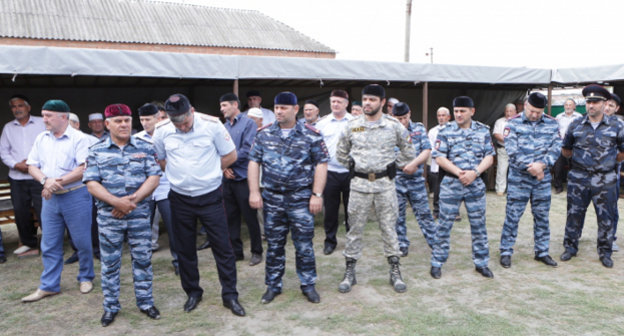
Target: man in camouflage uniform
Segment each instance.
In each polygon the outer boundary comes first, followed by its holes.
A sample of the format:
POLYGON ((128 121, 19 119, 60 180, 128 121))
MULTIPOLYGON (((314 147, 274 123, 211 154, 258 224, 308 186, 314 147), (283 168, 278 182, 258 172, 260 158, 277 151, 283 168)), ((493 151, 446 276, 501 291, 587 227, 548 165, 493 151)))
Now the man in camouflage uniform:
POLYGON ((551 179, 550 168, 554 165, 560 153, 561 141, 558 130, 558 122, 553 118, 543 113, 547 100, 545 96, 536 92, 529 96, 522 113, 509 119, 503 132, 505 148, 510 161, 507 185, 507 195, 506 216, 502 232, 500 246, 500 262, 503 267, 507 268, 511 266, 511 258, 518 231, 518 224, 528 201, 531 200, 531 209, 534 219, 534 245, 535 259, 549 266, 557 267, 557 263, 548 255, 550 238, 549 223, 549 212, 551 200, 551 179))
POLYGON ((282 290, 282 278, 285 267, 285 252, 284 248, 289 229, 292 233, 292 238, 295 249, 297 275, 300 279, 302 292, 311 303, 320 303, 320 297, 315 288, 317 277, 313 245, 314 227, 314 214, 321 211, 323 203, 322 194, 326 180, 329 155, 321 134, 313 127, 296 122, 296 115, 299 108, 296 96, 291 92, 281 92, 274 99, 276 123, 268 125, 258 131, 255 141, 249 154, 248 179, 250 192, 249 199, 250 206, 255 209, 263 208, 265 233, 267 244, 265 275, 266 292, 262 296, 261 302, 265 304, 270 303, 282 290), (261 166, 263 191, 261 195, 259 187, 259 175, 261 166))
POLYGON ((400 253, 396 229, 398 208, 395 184, 393 180, 397 169, 401 169, 414 159, 414 150, 407 131, 395 118, 382 114, 382 108, 385 102, 385 90, 379 85, 374 84, 365 86, 362 92, 362 97, 364 116, 351 120, 343 130, 337 145, 336 156, 339 163, 350 168, 353 177, 351 181, 348 209, 350 228, 346 236, 347 240, 345 249, 343 253, 346 259, 346 268, 344 277, 338 288, 341 293, 349 292, 356 283, 355 270, 356 261, 362 256, 362 235, 370 210, 374 208, 381 231, 384 244, 384 253, 390 265, 390 282, 396 292, 406 292, 406 286, 402 279, 399 266, 400 253), (398 147, 399 153, 394 151, 398 147))
POLYGON ((152 293, 152 282, 150 208, 147 199, 158 185, 161 171, 155 159, 155 153, 152 145, 144 140, 131 136, 132 120, 130 108, 122 103, 106 106, 105 113, 105 123, 110 132, 110 137, 90 147, 87 165, 83 178, 90 192, 97 200, 101 264, 104 314, 100 320, 104 328, 113 322, 116 315, 121 308, 119 301, 121 256, 124 239, 126 235, 132 258, 133 279, 137 305, 141 311, 153 319, 160 319, 160 313, 154 305, 152 293))
POLYGON ((613 236, 613 227, 615 222, 617 211, 616 171, 617 163, 624 159, 624 124, 615 116, 607 116, 604 112, 606 101, 611 98, 610 93, 601 86, 594 84, 585 87, 582 92, 586 100, 587 115, 576 119, 569 126, 562 144, 562 155, 571 159, 571 169, 568 175, 567 206, 567 218, 564 239, 565 252, 559 257, 563 261, 567 261, 576 255, 578 248, 578 241, 585 217, 585 212, 591 200, 596 210, 598 226, 597 245, 600 262, 606 267, 610 268, 614 265, 611 259, 613 236))
POLYGON ((429 157, 431 150, 431 144, 427 136, 426 130, 422 122, 411 122, 411 112, 408 105, 401 101, 393 106, 392 114, 408 131, 410 135, 412 144, 415 150, 416 158, 401 170, 397 172, 397 176, 395 180, 398 200, 398 217, 396 225, 396 229, 399 243, 399 247, 403 257, 407 256, 410 242, 407 237, 406 218, 406 209, 408 202, 412 205, 412 210, 415 215, 424 237, 430 248, 432 247, 435 234, 435 224, 429 206, 422 165, 429 157))
POLYGON ((470 97, 460 96, 453 99, 453 111, 455 119, 439 131, 432 156, 446 173, 440 187, 440 216, 433 250, 431 258, 431 276, 436 279, 441 278, 441 268, 448 258, 450 246, 450 233, 455 218, 459 213, 459 207, 464 200, 467 211, 471 229, 472 241, 472 258, 478 273, 488 278, 493 278, 493 274, 488 267, 489 253, 485 217, 486 199, 484 182, 479 176, 492 165, 495 154, 488 126, 471 119, 475 112, 474 102, 470 97))

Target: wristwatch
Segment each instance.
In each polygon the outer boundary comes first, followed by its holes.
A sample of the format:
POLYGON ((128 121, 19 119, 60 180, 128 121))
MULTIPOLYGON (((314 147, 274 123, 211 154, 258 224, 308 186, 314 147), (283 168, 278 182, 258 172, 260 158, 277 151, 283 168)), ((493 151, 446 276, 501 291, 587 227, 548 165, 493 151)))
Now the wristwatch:
POLYGON ((321 193, 313 193, 314 196, 321 198, 323 198, 323 194, 321 193))
POLYGON ((480 176, 481 173, 479 172, 477 168, 475 168, 474 171, 478 177, 479 176, 480 176))
POLYGON ((45 175, 40 181, 41 185, 44 185, 47 179, 47 178, 45 175))

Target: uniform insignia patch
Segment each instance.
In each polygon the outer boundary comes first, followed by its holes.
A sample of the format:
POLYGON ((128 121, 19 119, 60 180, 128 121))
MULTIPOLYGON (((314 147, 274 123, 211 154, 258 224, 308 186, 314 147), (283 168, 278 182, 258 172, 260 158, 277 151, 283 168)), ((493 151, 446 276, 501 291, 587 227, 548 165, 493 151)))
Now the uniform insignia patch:
POLYGON ((441 140, 436 140, 435 145, 435 149, 438 150, 441 144, 441 140))
POLYGON ((133 158, 138 159, 145 158, 146 156, 146 154, 144 153, 139 153, 132 155, 133 158))
POLYGON ((357 128, 352 128, 351 131, 354 132, 363 132, 365 130, 364 127, 355 127, 357 128))
POLYGON ((503 134, 504 137, 507 137, 508 136, 510 132, 510 128, 509 127, 505 127, 503 134))

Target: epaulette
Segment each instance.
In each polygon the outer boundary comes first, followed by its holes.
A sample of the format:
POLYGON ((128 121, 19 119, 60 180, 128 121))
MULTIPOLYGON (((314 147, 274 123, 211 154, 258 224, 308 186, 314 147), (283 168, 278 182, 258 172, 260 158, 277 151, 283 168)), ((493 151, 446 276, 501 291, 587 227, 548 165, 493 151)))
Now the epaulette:
POLYGON ((259 132, 271 126, 272 125, 274 124, 272 123, 270 123, 266 125, 261 127, 258 130, 257 128, 257 132, 259 132))
POLYGON ((221 123, 220 119, 217 117, 206 114, 199 112, 195 111, 194 113, 198 115, 202 120, 218 123, 221 123))
POLYGON ((140 137, 134 135, 132 136, 136 139, 134 140, 139 140, 147 143, 151 145, 153 144, 153 141, 140 137))
POLYGON ((544 116, 550 119, 555 120, 556 120, 556 118, 550 115, 544 113, 543 116, 544 116))
POLYGON ((167 119, 165 120, 160 121, 155 125, 155 129, 157 129, 161 127, 170 123, 171 123, 171 120, 170 119, 167 119))
POLYGON ((487 129, 489 129, 491 128, 487 125, 481 122, 473 120, 473 121, 477 123, 477 125, 478 125, 487 129))
POLYGON ((509 120, 515 119, 521 117, 521 115, 523 114, 519 113, 514 116, 508 119, 509 120))
POLYGON ((312 126, 306 123, 303 125, 308 129, 315 133, 320 135, 322 133, 319 130, 312 126))

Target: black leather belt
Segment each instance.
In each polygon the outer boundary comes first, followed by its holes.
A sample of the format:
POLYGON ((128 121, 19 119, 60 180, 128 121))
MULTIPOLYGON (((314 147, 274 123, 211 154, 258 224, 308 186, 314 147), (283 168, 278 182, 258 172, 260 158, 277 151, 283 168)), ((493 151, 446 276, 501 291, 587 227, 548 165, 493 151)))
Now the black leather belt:
POLYGON ((364 173, 356 172, 355 171, 354 176, 362 178, 367 179, 372 182, 378 179, 388 176, 387 170, 383 172, 375 173, 364 173))

